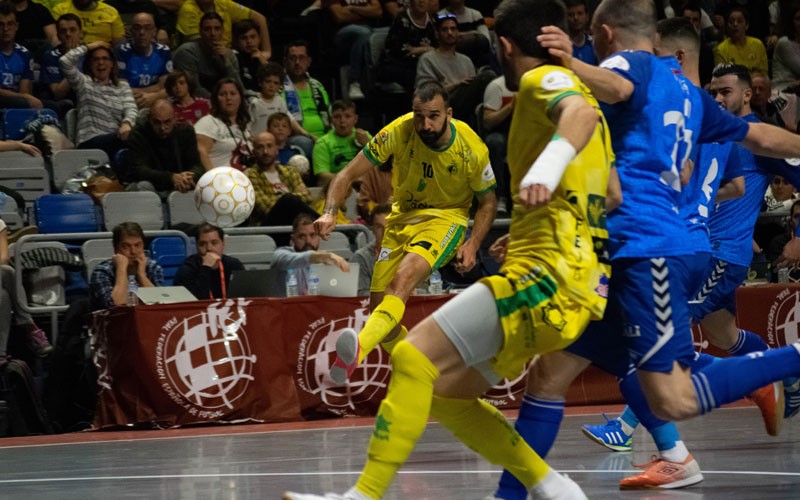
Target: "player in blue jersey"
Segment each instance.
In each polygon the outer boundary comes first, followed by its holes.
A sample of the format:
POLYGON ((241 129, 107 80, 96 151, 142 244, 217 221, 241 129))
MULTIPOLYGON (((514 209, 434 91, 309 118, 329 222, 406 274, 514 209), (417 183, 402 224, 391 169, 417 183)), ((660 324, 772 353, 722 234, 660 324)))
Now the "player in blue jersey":
MULTIPOLYGON (((570 58, 571 48, 565 33, 550 27, 538 40, 551 47, 551 53, 563 59, 607 106, 603 109, 610 122, 623 198, 621 206, 607 215, 612 263, 611 294, 604 321, 591 326, 567 352, 548 354, 539 359, 532 378, 542 383, 531 393, 562 398, 570 381, 592 361, 623 379, 634 369, 653 414, 667 420, 680 420, 710 411, 720 405, 738 399, 766 384, 800 372, 800 345, 761 353, 757 356, 722 359, 693 374, 688 370, 694 359, 687 302, 693 289, 692 274, 697 274, 698 260, 684 245, 688 237, 687 225, 679 218, 680 192, 679 171, 696 141, 735 140, 762 154, 796 156, 800 139, 782 130, 760 124, 749 124, 721 111, 714 101, 685 80, 674 58, 660 59, 651 54, 655 23, 654 9, 651 1, 604 0, 598 8, 591 26, 598 58, 608 57, 596 68, 570 58), (739 373, 748 372, 748 379, 740 380, 739 373)), ((555 412, 528 423, 553 425, 555 412)), ((684 465, 694 461, 683 446, 684 465)))
POLYGON ((19 26, 13 4, 9 2, 1 2, 0 7, 0 108, 43 108, 42 102, 31 94, 32 87, 33 69, 31 55, 27 49, 16 43, 15 38, 19 26))
POLYGON ((170 49, 165 45, 156 42, 157 27, 152 13, 141 12, 135 15, 131 24, 131 41, 124 43, 117 48, 116 53, 120 77, 128 81, 139 108, 147 108, 158 99, 167 97, 164 85, 167 76, 172 70, 172 62, 170 49))

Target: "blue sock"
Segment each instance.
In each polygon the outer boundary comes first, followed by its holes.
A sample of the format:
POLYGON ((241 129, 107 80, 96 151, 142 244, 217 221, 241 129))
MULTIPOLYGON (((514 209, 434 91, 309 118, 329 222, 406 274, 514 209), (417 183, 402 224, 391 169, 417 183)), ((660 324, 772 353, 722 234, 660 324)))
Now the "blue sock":
POLYGON ((640 421, 639 419, 630 406, 626 406, 623 412, 618 418, 634 429, 639 425, 640 421))
MULTIPOLYGON (((515 428, 536 453, 543 458, 547 455, 555 440, 564 414, 564 401, 552 401, 539 399, 527 394, 524 397, 515 428)), ((503 471, 495 496, 507 500, 526 500, 528 493, 527 488, 507 471, 503 471)))
POLYGON ((729 349, 727 352, 733 356, 739 356, 753 352, 761 351, 765 351, 769 349, 768 344, 758 335, 750 331, 739 329, 738 331, 739 335, 736 344, 729 349))
POLYGON ((629 412, 638 424, 639 420, 649 432, 667 422, 657 418, 650 409, 645 396, 640 385, 638 377, 634 371, 619 381, 620 390, 628 406, 625 413, 629 412))
POLYGON ((691 370, 694 372, 697 372, 719 359, 719 358, 703 353, 699 352, 695 352, 695 359, 691 366, 691 370))
POLYGON ((649 430, 659 451, 663 451, 670 450, 676 447, 676 444, 680 439, 679 433, 675 424, 671 422, 664 422, 664 424, 649 430))
POLYGON ((697 396, 700 413, 704 414, 720 406, 737 400, 766 385, 790 376, 800 376, 800 352, 795 344, 784 347, 750 354, 746 356, 739 356, 721 359, 707 366, 691 376, 697 396))

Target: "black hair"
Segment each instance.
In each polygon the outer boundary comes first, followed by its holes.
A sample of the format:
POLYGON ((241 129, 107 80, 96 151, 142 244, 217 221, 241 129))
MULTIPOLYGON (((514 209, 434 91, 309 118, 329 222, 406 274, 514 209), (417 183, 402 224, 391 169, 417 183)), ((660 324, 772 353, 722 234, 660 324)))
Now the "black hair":
POLYGON ((546 60, 552 59, 547 48, 542 47, 536 39, 544 26, 555 25, 565 31, 566 6, 559 0, 508 0, 501 3, 495 11, 495 32, 497 36, 506 38, 514 43, 525 55, 539 59, 546 60))

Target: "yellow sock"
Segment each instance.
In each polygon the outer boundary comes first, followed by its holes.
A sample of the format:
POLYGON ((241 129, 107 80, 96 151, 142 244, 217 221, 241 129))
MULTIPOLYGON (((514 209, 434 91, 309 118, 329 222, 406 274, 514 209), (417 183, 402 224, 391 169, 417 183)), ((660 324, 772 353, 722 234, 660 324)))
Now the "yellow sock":
POLYGON ((375 348, 400 322, 404 314, 405 308, 405 303, 398 297, 391 295, 385 295, 382 301, 371 314, 364 327, 358 335, 358 338, 361 349, 358 360, 360 364, 371 350, 375 348))
POLYGON ((395 347, 391 358, 392 375, 386 396, 379 408, 373 433, 369 444, 367 462, 355 487, 359 491, 373 498, 382 498, 391 483, 397 471, 407 459, 426 426, 433 396, 433 384, 440 374, 431 361, 410 343, 402 340, 395 347))
POLYGON ((388 352, 386 353, 392 354, 393 350, 398 343, 406 338, 408 331, 406 327, 401 325, 400 327, 400 331, 394 339, 381 342, 382 348, 388 352))
POLYGON ((499 410, 480 399, 453 399, 434 396, 431 413, 438 420, 471 449, 475 451, 491 462, 498 465, 509 471, 528 488, 539 482, 549 472, 550 468, 543 459, 535 453, 499 410))

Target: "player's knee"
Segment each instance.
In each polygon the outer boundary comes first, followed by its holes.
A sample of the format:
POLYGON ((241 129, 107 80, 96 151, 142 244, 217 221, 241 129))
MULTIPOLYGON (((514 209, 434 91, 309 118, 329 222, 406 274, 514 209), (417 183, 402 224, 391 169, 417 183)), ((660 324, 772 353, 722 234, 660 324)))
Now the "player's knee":
POLYGON ((559 363, 554 354, 547 354, 537 357, 530 368, 527 383, 526 392, 531 395, 545 399, 560 399, 565 396, 569 387, 576 375, 573 370, 565 369, 565 365, 559 363))
POLYGON ((662 420, 673 421, 680 421, 697 415, 697 408, 696 399, 693 394, 685 393, 685 391, 667 391, 647 396, 648 403, 654 415, 662 420))
POLYGON ((414 374, 416 368, 421 358, 424 362, 425 355, 420 351, 411 343, 406 340, 402 340, 395 345, 390 356, 391 367, 394 374, 414 374))

